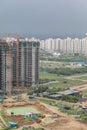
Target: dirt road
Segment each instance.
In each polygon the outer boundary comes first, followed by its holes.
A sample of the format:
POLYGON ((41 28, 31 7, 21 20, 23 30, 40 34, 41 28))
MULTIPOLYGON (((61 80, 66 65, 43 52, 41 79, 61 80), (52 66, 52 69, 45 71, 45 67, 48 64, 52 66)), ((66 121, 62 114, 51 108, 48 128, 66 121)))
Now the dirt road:
POLYGON ((81 121, 77 121, 76 119, 71 116, 69 116, 59 111, 54 107, 46 104, 43 104, 52 111, 58 114, 59 116, 56 120, 56 121, 52 123, 45 126, 44 128, 47 130, 87 130, 87 124, 82 123, 81 121))
POLYGON ((87 89, 87 84, 82 84, 84 85, 81 85, 70 87, 70 89, 75 89, 81 91, 87 89))

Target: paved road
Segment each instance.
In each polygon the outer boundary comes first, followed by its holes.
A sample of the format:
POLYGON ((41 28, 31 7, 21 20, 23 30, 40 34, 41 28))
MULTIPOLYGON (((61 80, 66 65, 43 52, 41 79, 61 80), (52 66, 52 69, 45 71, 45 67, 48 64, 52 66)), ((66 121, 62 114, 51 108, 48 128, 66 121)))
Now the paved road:
POLYGON ((70 87, 70 89, 73 89, 81 91, 87 89, 87 84, 82 84, 84 85, 81 85, 70 87))

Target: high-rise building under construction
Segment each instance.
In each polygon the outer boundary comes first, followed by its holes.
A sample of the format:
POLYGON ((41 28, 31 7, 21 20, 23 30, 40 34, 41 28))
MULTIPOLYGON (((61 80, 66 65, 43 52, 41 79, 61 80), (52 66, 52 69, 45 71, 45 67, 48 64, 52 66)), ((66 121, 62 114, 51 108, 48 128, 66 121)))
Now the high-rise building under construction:
POLYGON ((12 41, 8 42, 4 40, 3 42, 1 39, 0 44, 0 92, 3 93, 8 93, 10 94, 16 87, 16 89, 21 88, 21 89, 26 87, 33 86, 38 83, 38 73, 39 51, 39 42, 32 41, 20 40, 12 41))

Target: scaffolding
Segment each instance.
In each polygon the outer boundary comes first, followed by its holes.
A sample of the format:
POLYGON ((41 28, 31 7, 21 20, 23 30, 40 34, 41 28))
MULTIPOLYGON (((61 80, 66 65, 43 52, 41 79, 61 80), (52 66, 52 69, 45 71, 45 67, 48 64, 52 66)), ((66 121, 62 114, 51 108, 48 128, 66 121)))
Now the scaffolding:
POLYGON ((30 42, 22 41, 18 39, 16 40, 18 41, 12 42, 7 43, 6 41, 0 41, 0 73, 0 90, 1 90, 5 93, 7 93, 10 97, 11 95, 11 94, 14 89, 18 90, 20 88, 22 89, 26 87, 33 86, 36 84, 38 84, 38 73, 39 51, 39 42, 30 42))

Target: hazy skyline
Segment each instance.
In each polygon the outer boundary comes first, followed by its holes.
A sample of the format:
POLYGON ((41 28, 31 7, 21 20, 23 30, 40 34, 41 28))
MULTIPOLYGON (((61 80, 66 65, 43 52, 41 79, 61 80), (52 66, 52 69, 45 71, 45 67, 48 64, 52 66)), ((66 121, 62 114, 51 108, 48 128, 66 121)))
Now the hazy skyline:
POLYGON ((35 35, 33 34, 40 35, 47 35, 45 34, 57 36, 68 35, 66 36, 74 35, 79 36, 84 36, 87 31, 87 8, 87 1, 85 0, 4 0, 0 0, 0 33, 15 33, 17 32, 21 34, 30 34, 35 35))

